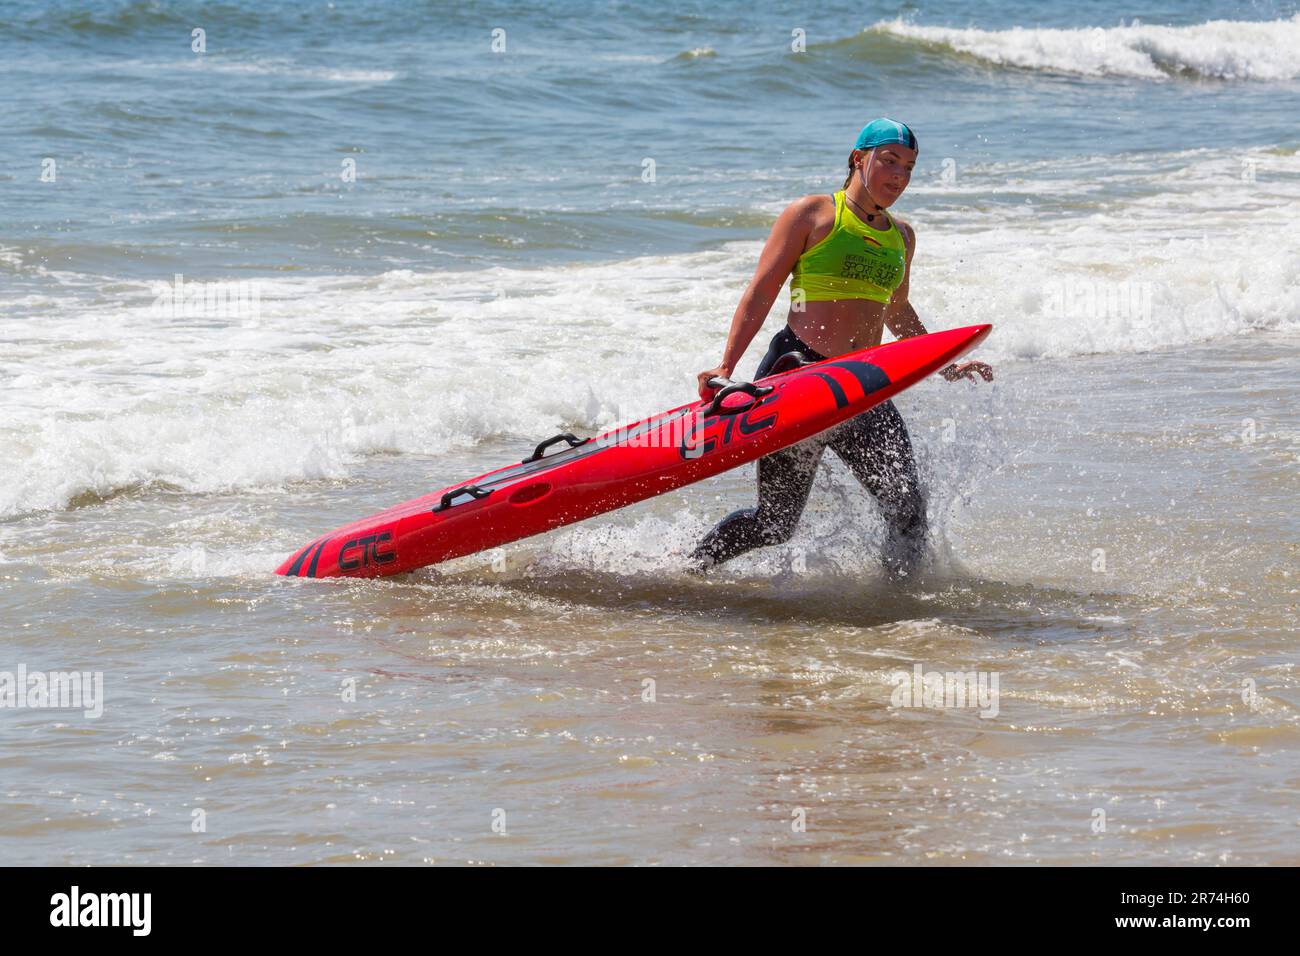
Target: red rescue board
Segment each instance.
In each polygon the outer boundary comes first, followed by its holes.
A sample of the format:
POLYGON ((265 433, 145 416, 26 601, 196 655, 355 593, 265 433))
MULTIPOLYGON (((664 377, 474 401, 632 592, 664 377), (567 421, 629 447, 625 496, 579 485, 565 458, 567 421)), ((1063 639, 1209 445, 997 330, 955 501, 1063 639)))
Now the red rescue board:
POLYGON ((991 325, 979 325, 914 337, 793 368, 752 383, 735 383, 719 391, 711 402, 694 402, 587 440, 563 434, 540 444, 529 459, 419 497, 331 531, 295 552, 276 570, 279 575, 305 577, 370 577, 397 574, 519 540, 647 499, 745 464, 824 431, 879 404, 956 359, 988 336, 991 325), (563 442, 566 448, 548 455, 545 450, 563 442))

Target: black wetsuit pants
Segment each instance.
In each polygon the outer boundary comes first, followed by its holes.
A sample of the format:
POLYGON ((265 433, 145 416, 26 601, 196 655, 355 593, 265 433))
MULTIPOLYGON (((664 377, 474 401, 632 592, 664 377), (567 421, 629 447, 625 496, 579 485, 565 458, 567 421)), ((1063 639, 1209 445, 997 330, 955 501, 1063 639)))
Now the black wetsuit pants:
MULTIPOLYGON (((880 505, 887 525, 887 536, 881 558, 890 573, 907 573, 924 555, 927 530, 926 507, 908 431, 893 403, 888 400, 838 426, 758 460, 758 507, 739 510, 725 517, 703 540, 692 555, 695 566, 704 570, 758 547, 783 543, 791 537, 810 494, 817 467, 825 448, 830 446, 880 505)), ((768 374, 778 358, 788 352, 798 351, 814 362, 825 358, 810 348, 787 326, 775 336, 755 375, 756 380, 768 374)))

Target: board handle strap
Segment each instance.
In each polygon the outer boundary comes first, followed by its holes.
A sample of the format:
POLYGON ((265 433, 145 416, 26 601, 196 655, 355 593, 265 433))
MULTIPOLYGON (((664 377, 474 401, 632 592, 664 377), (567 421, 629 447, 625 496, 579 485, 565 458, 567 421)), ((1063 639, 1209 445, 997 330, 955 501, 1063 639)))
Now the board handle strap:
POLYGON ((578 447, 590 441, 590 438, 577 439, 572 433, 562 433, 538 444, 532 455, 520 463, 525 464, 541 460, 546 449, 555 444, 562 441, 567 442, 570 448, 578 447))
POLYGON ((494 489, 483 489, 476 485, 470 484, 444 493, 438 505, 434 506, 431 511, 435 513, 448 509, 455 498, 467 494, 477 500, 491 495, 494 489))
POLYGON ((760 399, 773 391, 775 386, 758 386, 751 382, 734 382, 728 379, 714 376, 707 381, 709 387, 720 389, 715 394, 711 403, 703 413, 704 418, 715 415, 733 415, 745 412, 757 405, 760 399), (731 406, 723 406, 725 399, 734 394, 746 394, 754 400, 743 405, 731 406))

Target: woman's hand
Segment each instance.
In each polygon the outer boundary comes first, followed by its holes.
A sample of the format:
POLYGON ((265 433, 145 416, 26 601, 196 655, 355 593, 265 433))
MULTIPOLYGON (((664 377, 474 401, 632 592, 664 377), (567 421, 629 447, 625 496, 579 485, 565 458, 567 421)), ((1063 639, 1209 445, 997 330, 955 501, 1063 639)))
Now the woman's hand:
POLYGON ((697 377, 698 385, 698 392, 702 401, 710 401, 716 389, 707 385, 709 379, 716 377, 729 379, 733 370, 722 366, 713 369, 698 373, 697 377))
POLYGON ((986 381, 993 381, 993 370, 988 364, 976 361, 972 361, 959 365, 955 363, 941 370, 940 374, 949 381, 957 381, 961 379, 976 381, 975 377, 976 373, 986 381))

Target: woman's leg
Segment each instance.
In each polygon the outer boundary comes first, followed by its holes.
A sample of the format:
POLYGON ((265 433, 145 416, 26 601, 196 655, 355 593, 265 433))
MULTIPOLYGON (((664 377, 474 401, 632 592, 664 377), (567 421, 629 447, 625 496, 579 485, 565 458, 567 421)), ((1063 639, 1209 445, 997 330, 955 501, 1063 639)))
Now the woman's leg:
POLYGON ((895 575, 904 575, 914 570, 925 554, 927 533, 926 502, 921 486, 910 438, 904 422, 892 402, 887 401, 831 431, 828 443, 880 505, 886 522, 887 534, 881 557, 886 570, 895 575))
MULTIPOLYGON (((783 543, 792 535, 810 494, 817 467, 828 437, 822 434, 758 460, 758 508, 738 510, 727 516, 705 537, 692 554, 692 565, 699 570, 705 570, 755 548, 783 543)), ((811 360, 821 360, 821 356, 803 343, 787 326, 775 335, 755 375, 755 380, 765 377, 779 358, 790 351, 803 351, 811 360)))
POLYGON ((692 555, 692 563, 698 569, 705 570, 755 548, 783 543, 791 537, 810 494, 817 467, 826 443, 824 434, 758 460, 758 507, 735 511, 722 520, 701 542, 692 555))

